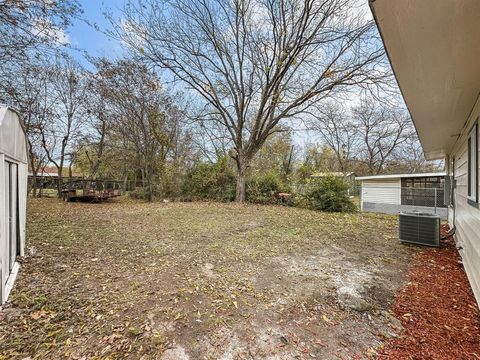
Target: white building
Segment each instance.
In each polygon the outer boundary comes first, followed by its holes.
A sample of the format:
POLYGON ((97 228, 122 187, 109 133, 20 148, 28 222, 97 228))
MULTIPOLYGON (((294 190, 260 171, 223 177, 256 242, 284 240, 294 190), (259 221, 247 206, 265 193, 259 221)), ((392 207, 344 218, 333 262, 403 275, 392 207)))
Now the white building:
POLYGON ((435 213, 446 219, 447 217, 447 205, 445 204, 444 183, 446 173, 420 173, 418 174, 403 174, 381 175, 358 177, 356 179, 361 185, 360 198, 361 196, 361 210, 367 212, 380 212, 390 214, 397 214, 403 211, 415 211, 435 213))
POLYGON ((0 304, 5 303, 19 269, 19 265, 16 261, 16 257, 24 255, 25 241, 26 208, 27 192, 27 175, 28 171, 26 134, 19 116, 15 111, 7 107, 0 107, 0 304))
POLYGON ((456 229, 455 237, 463 263, 477 301, 480 303, 480 199, 479 162, 480 72, 480 0, 370 0, 370 5, 376 21, 397 80, 415 125, 427 159, 445 159, 447 172, 446 191, 450 193, 449 202, 449 224, 456 229))

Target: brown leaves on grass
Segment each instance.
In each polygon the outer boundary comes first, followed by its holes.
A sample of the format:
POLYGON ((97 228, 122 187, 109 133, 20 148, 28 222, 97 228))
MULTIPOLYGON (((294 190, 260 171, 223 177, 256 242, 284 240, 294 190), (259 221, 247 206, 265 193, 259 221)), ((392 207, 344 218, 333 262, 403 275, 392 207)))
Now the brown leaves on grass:
MULTIPOLYGON (((393 309, 396 315, 401 321, 405 329, 403 335, 389 343, 382 352, 380 359, 480 359, 480 319, 479 312, 459 256, 452 239, 448 239, 441 249, 428 249, 416 254, 413 266, 409 274, 409 283, 399 294, 393 309)), ((443 228, 444 235, 447 229, 443 228)))
POLYGON ((27 234, 29 247, 34 246, 36 250, 23 260, 22 269, 8 304, 0 314, 0 359, 115 359, 119 358, 146 359, 161 358, 164 352, 176 360, 185 352, 192 358, 305 358, 334 358, 337 353, 347 359, 376 343, 375 334, 387 326, 381 314, 368 318, 336 308, 336 279, 348 277, 350 268, 366 268, 379 273, 374 285, 383 285, 367 296, 381 309, 386 309, 396 290, 413 250, 392 240, 396 233, 394 217, 369 214, 333 214, 288 207, 206 203, 146 203, 123 199, 97 204, 59 202, 55 199, 31 199, 29 203, 27 234), (282 335, 289 341, 282 347, 278 347, 282 335))

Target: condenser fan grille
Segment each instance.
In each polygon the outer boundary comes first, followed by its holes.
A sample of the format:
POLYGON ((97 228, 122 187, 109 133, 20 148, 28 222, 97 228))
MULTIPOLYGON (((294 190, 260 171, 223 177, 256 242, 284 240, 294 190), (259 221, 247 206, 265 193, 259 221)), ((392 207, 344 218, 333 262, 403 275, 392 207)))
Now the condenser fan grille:
POLYGON ((399 235, 400 241, 405 242, 438 247, 440 238, 440 217, 434 214, 415 212, 402 212, 399 217, 399 235))

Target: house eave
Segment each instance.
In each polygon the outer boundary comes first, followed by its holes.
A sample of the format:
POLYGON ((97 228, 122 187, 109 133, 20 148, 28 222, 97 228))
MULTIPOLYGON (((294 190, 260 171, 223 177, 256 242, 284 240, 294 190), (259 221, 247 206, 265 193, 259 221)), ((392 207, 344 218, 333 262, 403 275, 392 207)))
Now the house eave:
POLYGON ((451 152, 461 132, 478 97, 480 80, 478 61, 480 57, 480 29, 477 18, 480 11, 480 2, 472 0, 458 2, 454 1, 422 0, 370 0, 369 4, 378 27, 389 59, 402 94, 414 123, 427 159, 432 160, 443 158, 451 152))

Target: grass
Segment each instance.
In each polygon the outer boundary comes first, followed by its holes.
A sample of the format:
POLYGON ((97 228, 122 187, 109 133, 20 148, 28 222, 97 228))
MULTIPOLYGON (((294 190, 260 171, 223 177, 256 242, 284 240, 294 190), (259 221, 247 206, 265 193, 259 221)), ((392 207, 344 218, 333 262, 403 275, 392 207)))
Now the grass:
POLYGON ((43 359, 197 359, 204 358, 261 359, 276 355, 283 359, 320 357, 327 358, 361 355, 375 350, 392 327, 387 310, 400 286, 413 250, 398 243, 395 217, 371 214, 330 214, 286 207, 207 203, 147 203, 125 199, 100 204, 68 203, 43 198, 30 200, 28 208, 28 256, 22 260, 22 270, 11 296, 11 302, 0 314, 0 359, 22 358, 43 359))

